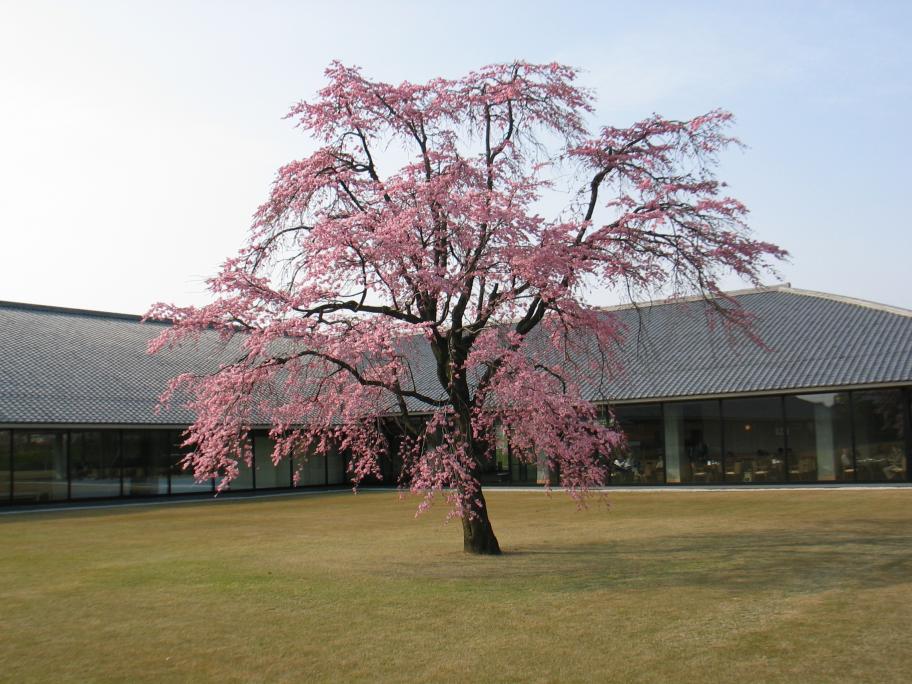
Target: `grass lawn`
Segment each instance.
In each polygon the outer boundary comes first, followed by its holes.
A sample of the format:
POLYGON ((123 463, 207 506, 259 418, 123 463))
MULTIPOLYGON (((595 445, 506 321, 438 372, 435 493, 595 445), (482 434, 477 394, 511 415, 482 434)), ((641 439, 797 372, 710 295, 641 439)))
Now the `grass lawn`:
POLYGON ((0 516, 0 682, 335 681, 909 681, 912 627, 912 489, 885 491, 795 491, 610 493, 611 509, 597 504, 580 513, 563 494, 490 492, 488 498, 493 524, 506 554, 498 558, 464 556, 459 524, 444 525, 442 508, 414 520, 415 500, 399 501, 394 493, 332 494, 257 500, 0 516))

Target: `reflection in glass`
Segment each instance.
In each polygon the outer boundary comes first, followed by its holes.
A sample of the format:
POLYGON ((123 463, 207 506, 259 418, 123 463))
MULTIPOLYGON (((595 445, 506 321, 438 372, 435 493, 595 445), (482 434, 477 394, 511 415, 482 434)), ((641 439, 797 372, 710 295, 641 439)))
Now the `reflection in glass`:
POLYGON ((291 466, 287 460, 282 460, 275 466, 272 461, 274 441, 264 434, 254 434, 254 442, 256 477, 256 489, 291 487, 291 466))
POLYGON ((494 437, 494 455, 492 471, 488 479, 488 483, 493 484, 499 484, 508 482, 512 479, 510 465, 510 453, 508 441, 505 432, 501 426, 497 426, 494 437))
POLYGON ((70 432, 70 454, 71 498, 107 497, 119 496, 121 491, 121 470, 119 448, 119 433, 115 431, 87 431, 83 432, 70 432))
POLYGON ((13 485, 15 500, 22 502, 40 502, 56 500, 65 500, 67 496, 67 468, 64 444, 65 434, 60 432, 29 432, 16 430, 14 434, 14 481, 13 485))
POLYGON ((11 462, 11 432, 8 430, 0 430, 0 504, 7 503, 11 495, 11 476, 10 472, 11 462))
POLYGON ((780 397, 758 397, 741 399, 727 399, 722 401, 722 413, 724 417, 724 439, 725 451, 724 464, 725 480, 729 482, 776 482, 785 480, 785 462, 784 427, 782 421, 782 405, 780 397))
POLYGON ((821 393, 785 397, 788 443, 788 481, 812 482, 817 481, 852 481, 855 473, 852 455, 849 393, 821 393))
MULTIPOLYGON (((407 438, 402 428, 397 425, 388 429, 386 433, 387 447, 386 451, 379 456, 378 463, 380 474, 379 483, 386 485, 395 485, 399 483, 399 479, 403 476, 404 462, 403 451, 403 444, 407 438)), ((428 446, 433 443, 433 439, 429 439, 428 446)))
POLYGON ((386 442, 386 449, 382 451, 378 459, 379 476, 369 476, 363 481, 372 484, 396 485, 403 475, 404 463, 402 451, 402 446, 407 439, 405 427, 397 421, 386 424, 383 431, 386 442))
POLYGON ((314 455, 311 453, 296 454, 294 461, 295 468, 299 478, 298 482, 300 486, 307 486, 322 485, 326 483, 326 463, 324 457, 314 455))
MULTIPOLYGON (((537 483, 539 475, 539 462, 528 463, 520 460, 515 452, 511 450, 509 460, 509 481, 516 483, 537 483)), ((548 470, 543 467, 540 474, 544 475, 548 470)))
POLYGON ((857 480, 866 482, 887 481, 902 481, 906 479, 905 434, 904 402, 901 391, 897 390, 854 392, 852 396, 855 434, 857 480))
POLYGON ((170 430, 123 430, 122 436, 124 468, 123 483, 124 496, 168 495, 168 480, 170 445, 170 430))
POLYGON ((510 455, 510 479, 512 482, 533 483, 537 483, 539 474, 538 461, 530 463, 520 460, 517 456, 516 452, 511 450, 510 455))
POLYGON ((523 474, 521 471, 521 465, 517 459, 513 458, 510 462, 510 482, 518 482, 522 481, 523 474))
POLYGON ((243 457, 238 457, 238 468, 239 474, 230 484, 228 488, 232 491, 240 491, 253 489, 253 469, 248 465, 243 457))
POLYGON ((614 408, 615 419, 627 437, 628 452, 612 459, 611 484, 650 484, 663 483, 665 479, 664 440, 664 427, 661 404, 651 404, 649 405, 637 405, 619 406, 614 408))
POLYGON ((718 400, 670 403, 664 405, 665 431, 665 450, 668 466, 667 481, 671 483, 695 483, 718 482, 722 480, 721 443, 722 432, 718 400))
POLYGON ((184 464, 184 458, 192 449, 181 445, 185 438, 181 432, 171 431, 169 435, 169 461, 171 472, 171 479, 170 488, 171 494, 179 494, 209 492, 213 491, 213 478, 208 478, 201 482, 197 481, 192 468, 186 468, 184 464))
POLYGON ((338 448, 334 447, 327 457, 327 461, 328 477, 327 484, 342 484, 345 480, 345 465, 341 453, 338 448))
POLYGON ((530 483, 537 483, 539 480, 539 463, 541 459, 536 458, 536 461, 531 463, 521 463, 520 472, 522 481, 530 483))

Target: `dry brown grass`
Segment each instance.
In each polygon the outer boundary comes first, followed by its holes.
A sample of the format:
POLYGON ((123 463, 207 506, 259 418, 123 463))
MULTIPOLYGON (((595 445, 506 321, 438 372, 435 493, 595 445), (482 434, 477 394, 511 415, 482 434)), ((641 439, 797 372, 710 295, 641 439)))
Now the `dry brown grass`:
POLYGON ((611 493, 611 512, 599 505, 579 513, 564 496, 495 491, 488 495, 493 523, 506 553, 501 559, 463 556, 459 525, 442 525, 440 510, 414 521, 414 502, 400 503, 392 493, 339 494, 275 499, 7 516, 0 519, 0 680, 13 682, 324 681, 908 681, 907 655, 912 645, 912 491, 795 491, 611 493))

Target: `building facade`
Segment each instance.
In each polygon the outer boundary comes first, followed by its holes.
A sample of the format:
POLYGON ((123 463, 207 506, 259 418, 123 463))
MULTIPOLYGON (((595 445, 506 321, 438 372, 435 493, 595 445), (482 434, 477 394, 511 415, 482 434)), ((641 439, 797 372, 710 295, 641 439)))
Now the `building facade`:
MULTIPOLYGON (((783 483, 909 483, 912 449, 912 311, 782 286, 732 294, 753 318, 756 341, 711 323, 704 301, 662 303, 611 310, 628 332, 617 352, 620 371, 611 376, 579 378, 587 399, 603 407, 604 420, 616 422, 628 435, 628 451, 610 458, 611 485, 685 485, 783 483)), ((0 505, 213 493, 215 482, 198 483, 182 467, 181 432, 194 418, 179 406, 160 410, 157 400, 169 379, 183 372, 213 370, 233 349, 214 335, 170 354, 146 355, 146 346, 161 330, 161 324, 143 323, 135 316, 4 302, 0 303, 0 505)), ((349 482, 344 454, 272 464, 271 443, 265 430, 253 431, 254 463, 230 486, 235 491, 345 485, 349 482)), ((559 478, 540 465, 517 462, 502 439, 484 477, 488 483, 539 483, 559 478)), ((383 466, 385 483, 396 483, 401 465, 394 454, 383 466)))

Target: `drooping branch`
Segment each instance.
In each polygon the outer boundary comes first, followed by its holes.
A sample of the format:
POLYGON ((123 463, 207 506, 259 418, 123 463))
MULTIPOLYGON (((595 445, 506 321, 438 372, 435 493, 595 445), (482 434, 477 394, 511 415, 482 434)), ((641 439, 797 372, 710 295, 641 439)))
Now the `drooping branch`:
POLYGON ((576 84, 577 71, 564 65, 516 62, 485 67, 459 78, 395 85, 365 77, 359 69, 333 62, 327 70, 327 85, 311 100, 296 104, 288 115, 320 144, 314 154, 280 168, 268 199, 256 213, 247 246, 209 283, 216 301, 202 308, 158 306, 150 313, 174 323, 153 346, 157 350, 214 333, 233 340, 243 348, 215 377, 186 379, 189 402, 198 417, 190 431, 197 473, 222 469, 235 475, 234 454, 253 418, 272 426, 280 458, 301 445, 336 443, 348 451, 354 479, 379 473, 378 459, 385 446, 379 425, 394 415, 410 427, 402 451, 410 487, 427 495, 447 491, 456 514, 480 517, 478 476, 499 430, 509 436, 522 459, 544 458, 561 474, 562 484, 578 497, 606 476, 605 454, 618 447, 621 436, 601 423, 579 388, 581 374, 612 371, 621 325, 584 298, 589 287, 618 291, 666 288, 670 294, 703 293, 726 320, 744 325, 745 320, 718 289, 720 276, 730 272, 756 284, 784 251, 750 236, 744 206, 726 193, 715 173, 719 151, 738 142, 727 134, 732 116, 716 110, 689 120, 646 119, 626 128, 604 127, 592 134, 585 123, 592 112, 592 94, 576 84), (556 217, 541 216, 543 206, 554 206, 555 178, 570 179, 579 190, 573 205, 556 217), (394 146, 408 157, 397 169, 383 154, 394 146))

